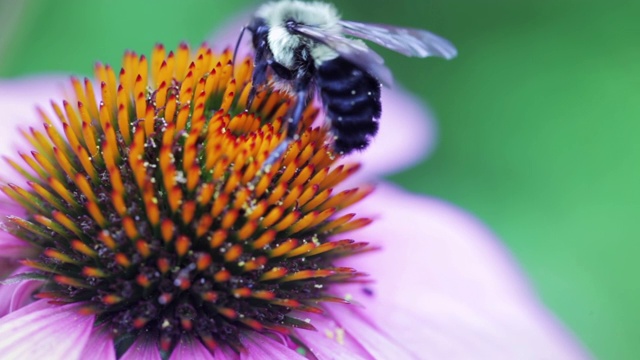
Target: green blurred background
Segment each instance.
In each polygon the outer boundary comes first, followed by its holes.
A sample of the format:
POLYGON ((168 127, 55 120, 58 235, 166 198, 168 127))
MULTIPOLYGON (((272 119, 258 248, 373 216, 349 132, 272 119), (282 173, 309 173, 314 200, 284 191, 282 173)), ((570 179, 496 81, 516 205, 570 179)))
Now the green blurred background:
MULTIPOLYGON (((526 271, 546 304, 569 326, 599 359, 632 359, 640 356, 640 287, 638 283, 640 192, 640 144, 640 1, 586 1, 441 0, 407 1, 335 0, 347 19, 427 28, 452 40, 461 52, 456 61, 410 59, 382 50, 399 83, 426 99, 437 116, 440 130, 439 144, 434 154, 420 165, 390 178, 408 189, 442 198, 470 211, 487 223, 506 242, 526 271)), ((44 72, 80 73, 89 75, 96 60, 117 64, 124 49, 148 52, 157 41, 173 47, 182 39, 197 45, 218 25, 252 1, 150 1, 108 1, 104 0, 28 1, 0 0, 0 77, 12 77, 44 72)))

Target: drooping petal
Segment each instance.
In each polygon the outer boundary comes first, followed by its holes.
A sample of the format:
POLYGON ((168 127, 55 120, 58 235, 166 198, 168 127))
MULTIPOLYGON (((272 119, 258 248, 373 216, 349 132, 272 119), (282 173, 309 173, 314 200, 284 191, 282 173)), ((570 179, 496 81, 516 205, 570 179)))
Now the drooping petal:
POLYGON ((143 337, 139 337, 123 355, 119 360, 161 360, 161 355, 158 346, 152 339, 148 339, 143 337))
MULTIPOLYGON (((382 251, 377 251, 349 260, 349 265, 370 274, 376 281, 376 297, 400 301, 407 292, 418 295, 420 291, 447 294, 476 303, 495 304, 507 295, 511 298, 526 299, 532 296, 532 292, 509 254, 490 231, 476 219, 451 205, 439 200, 411 194, 389 184, 380 184, 375 191, 352 210, 362 216, 372 215, 376 220, 372 224, 348 235, 382 247, 382 251)), ((414 303, 410 297, 407 302, 414 303)))
MULTIPOLYGON (((336 320, 326 315, 305 314, 300 317, 307 316, 310 320, 310 324, 315 327, 317 331, 300 330, 295 333, 310 349, 318 359, 334 359, 344 357, 348 354, 349 359, 357 360, 362 359, 374 359, 371 353, 361 346, 351 333, 346 331, 336 320)), ((340 304, 344 307, 349 305, 340 304)))
POLYGON ((105 328, 94 328, 89 338, 89 340, 83 349, 80 359, 85 360, 115 360, 116 356, 113 338, 105 328))
MULTIPOLYGON (((441 343, 457 344, 458 339, 484 339, 482 343, 494 343, 496 347, 512 349, 527 349, 535 354, 561 356, 556 358, 582 358, 586 355, 573 338, 538 301, 511 257, 491 232, 473 217, 442 201, 410 194, 390 185, 381 184, 375 193, 358 205, 360 215, 368 209, 385 209, 373 224, 350 235, 361 240, 370 241, 384 249, 349 260, 349 265, 370 274, 376 283, 349 288, 350 296, 365 306, 367 316, 383 324, 388 321, 391 309, 396 308, 416 317, 406 317, 407 322, 401 322, 395 327, 415 328, 417 318, 423 317, 419 324, 428 324, 422 330, 434 333, 443 328, 441 343)), ((397 342, 406 343, 396 332, 389 332, 390 338, 398 337, 397 342)), ((338 307, 337 312, 348 311, 338 307)))
POLYGON ((0 279, 4 279, 12 274, 20 265, 17 261, 16 259, 9 258, 0 256, 0 279))
POLYGON ((94 316, 79 315, 77 312, 79 305, 75 304, 60 306, 48 304, 46 300, 40 300, 0 318, 0 353, 4 359, 79 359, 83 349, 89 338, 94 320, 94 316))
POLYGON ((589 356, 576 345, 574 341, 547 326, 544 317, 533 321, 522 318, 509 309, 499 312, 481 309, 451 298, 434 294, 426 299, 415 299, 423 306, 421 311, 412 310, 393 303, 376 302, 374 307, 363 309, 354 309, 349 318, 349 323, 355 318, 369 318, 376 328, 388 339, 403 346, 416 354, 430 358, 451 358, 460 359, 483 358, 492 359, 496 358, 515 359, 585 359, 589 356))
POLYGON ((290 349, 282 344, 266 336, 256 332, 249 333, 241 333, 240 340, 245 347, 245 351, 240 353, 240 360, 259 360, 282 359, 298 359, 302 360, 306 358, 302 356, 295 351, 290 349))
MULTIPOLYGON (((17 259, 26 257, 33 254, 34 250, 32 246, 25 242, 12 236, 12 235, 0 230, 0 258, 13 259, 17 259)), ((9 264, 0 265, 1 266, 5 266, 9 264)))
POLYGON ((396 342, 386 334, 372 324, 366 316, 360 316, 355 312, 356 308, 352 306, 345 306, 342 304, 328 304, 327 308, 330 308, 330 313, 340 325, 344 332, 353 337, 365 350, 369 354, 375 359, 415 359, 419 358, 419 353, 412 353, 400 343, 396 342))
MULTIPOLYGON (((16 130, 19 125, 22 126, 36 124, 36 105, 44 106, 48 104, 50 99, 60 97, 68 83, 68 78, 63 76, 47 75, 42 76, 35 76, 9 80, 0 80, 0 111, 2 124, 4 131, 0 132, 0 154, 5 155, 15 153, 16 130)), ((2 174, 3 178, 7 174, 2 174)))
MULTIPOLYGON (((35 249, 28 243, 16 237, 4 230, 6 216, 23 216, 25 213, 25 209, 10 200, 4 193, 0 192, 0 259, 18 259, 27 257, 35 253, 35 249)), ((4 173, 5 174, 0 175, 0 183, 10 179, 4 178, 11 174, 11 170, 4 173)))
MULTIPOLYGON (((61 76, 48 75, 44 76, 37 76, 8 80, 0 80, 0 111, 1 121, 4 131, 0 132, 0 155, 15 154, 18 145, 24 145, 24 142, 16 142, 22 137, 16 136, 18 127, 27 128, 27 126, 37 124, 36 104, 44 105, 48 103, 50 98, 55 98, 63 93, 63 84, 68 84, 68 79, 61 76)), ((9 258, 21 258, 30 255, 30 246, 23 241, 17 239, 4 231, 0 231, 0 257, 9 258)), ((10 201, 5 194, 0 192, 0 218, 3 222, 5 215, 22 215, 24 210, 10 201)), ((0 182, 11 182, 16 173, 7 166, 4 160, 0 160, 5 170, 0 175, 0 182)))
POLYGON ((3 279, 11 274, 18 266, 17 262, 15 260, 7 258, 0 257, 0 279, 3 279))
MULTIPOLYGON (((7 284, 0 286, 0 317, 17 310, 25 306, 33 301, 32 295, 34 291, 42 285, 42 281, 32 280, 25 280, 7 284)), ((18 274, 26 271, 28 269, 23 267, 14 272, 13 274, 18 274)))
POLYGON ((222 345, 218 347, 213 351, 213 353, 214 359, 219 360, 236 360, 240 359, 240 357, 238 353, 237 353, 229 347, 227 346, 222 345))

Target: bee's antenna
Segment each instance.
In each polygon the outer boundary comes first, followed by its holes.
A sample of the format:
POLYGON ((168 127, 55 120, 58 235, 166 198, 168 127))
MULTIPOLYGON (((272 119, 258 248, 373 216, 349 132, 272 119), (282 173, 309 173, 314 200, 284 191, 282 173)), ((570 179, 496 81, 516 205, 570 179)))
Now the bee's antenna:
POLYGON ((235 47, 232 60, 235 67, 236 62, 236 58, 237 54, 243 35, 245 31, 248 27, 246 24, 245 26, 243 26, 240 34, 235 47))

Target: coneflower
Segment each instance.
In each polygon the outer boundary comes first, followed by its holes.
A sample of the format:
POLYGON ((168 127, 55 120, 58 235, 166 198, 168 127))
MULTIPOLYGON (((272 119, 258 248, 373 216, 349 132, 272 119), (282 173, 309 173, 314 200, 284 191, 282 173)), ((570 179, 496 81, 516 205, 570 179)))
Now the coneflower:
MULTIPOLYGON (((488 230, 469 215, 438 200, 413 195, 383 183, 372 194, 369 186, 343 190, 359 166, 331 153, 325 129, 312 127, 319 110, 309 107, 299 130, 300 137, 271 168, 262 164, 283 138, 282 117, 288 112, 289 97, 265 90, 245 113, 251 62, 245 59, 234 67, 227 52, 215 54, 204 45, 193 55, 184 44, 173 54, 158 45, 150 58, 127 52, 121 72, 105 65, 96 66, 96 80, 73 80, 66 100, 39 111, 43 124, 22 132, 32 148, 17 155, 0 150, 19 176, 2 175, 4 194, 0 194, 0 210, 6 231, 0 235, 0 359, 266 359, 289 359, 524 358, 575 359, 589 357, 534 298, 507 254, 488 230), (380 214, 375 222, 354 216, 353 212, 380 214)), ((371 148, 376 160, 364 159, 369 168, 394 168, 420 157, 423 114, 405 93, 383 93, 382 131, 371 148)), ((12 109, 51 89, 47 82, 1 82, 0 87, 0 115, 8 126, 14 120, 12 109)), ((2 137, 1 148, 12 135, 11 128, 2 137)))
POLYGON ((120 72, 107 65, 95 65, 96 81, 72 79, 73 98, 51 104, 57 118, 51 119, 41 110, 44 129, 23 132, 35 150, 20 154, 23 164, 8 158, 8 163, 27 180, 25 187, 7 183, 1 190, 27 210, 27 217, 8 216, 6 223, 11 233, 38 249, 37 255, 21 261, 32 270, 20 276, 44 280, 35 297, 59 304, 78 304, 77 312, 95 315, 95 324, 112 333, 121 353, 142 334, 152 334, 162 351, 170 353, 180 339, 198 340, 212 351, 221 344, 242 352, 242 330, 282 334, 304 348, 291 329, 315 329, 303 313, 322 314, 322 302, 349 302, 331 293, 332 284, 359 281, 363 274, 352 268, 336 266, 335 260, 367 250, 367 244, 343 238, 339 234, 369 224, 369 219, 335 214, 369 194, 371 187, 334 191, 334 187, 359 168, 356 164, 336 165, 324 128, 310 126, 319 111, 310 106, 305 113, 300 137, 273 166, 262 166, 270 153, 284 138, 282 123, 292 99, 278 92, 263 92, 245 112, 252 64, 248 58, 234 67, 228 51, 218 55, 204 45, 192 56, 187 45, 183 43, 174 54, 158 44, 150 58, 127 51, 120 72))

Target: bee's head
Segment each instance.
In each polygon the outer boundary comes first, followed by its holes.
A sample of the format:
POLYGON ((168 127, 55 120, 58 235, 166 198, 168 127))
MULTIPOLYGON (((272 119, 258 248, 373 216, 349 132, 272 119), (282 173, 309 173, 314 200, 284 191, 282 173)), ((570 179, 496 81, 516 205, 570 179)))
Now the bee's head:
POLYGON ((233 58, 235 64, 236 57, 245 31, 249 31, 251 33, 252 41, 253 48, 256 49, 261 46, 265 46, 264 44, 269 30, 268 26, 263 18, 258 17, 254 17, 249 24, 245 25, 242 29, 238 38, 236 44, 234 51, 233 58))
POLYGON ((246 30, 250 32, 252 36, 252 42, 255 49, 260 45, 260 40, 265 38, 269 31, 269 26, 264 18, 258 17, 254 17, 250 23, 250 24, 246 26, 246 30))

